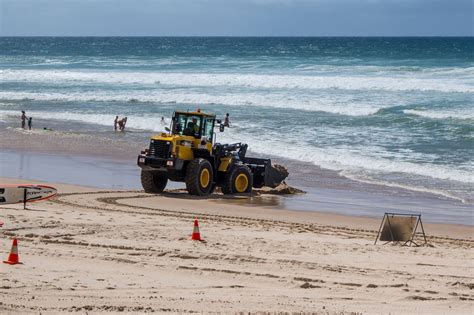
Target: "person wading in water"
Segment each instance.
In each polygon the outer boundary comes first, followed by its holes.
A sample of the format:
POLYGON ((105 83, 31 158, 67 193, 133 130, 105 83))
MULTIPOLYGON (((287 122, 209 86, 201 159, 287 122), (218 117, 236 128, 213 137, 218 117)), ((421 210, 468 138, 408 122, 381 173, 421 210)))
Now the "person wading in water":
POLYGON ((22 113, 21 118, 20 116, 21 122, 21 128, 23 129, 27 129, 25 128, 26 124, 26 121, 28 118, 26 115, 25 111, 21 111, 22 113))
POLYGON ((119 116, 116 116, 115 120, 114 121, 114 130, 117 131, 118 122, 119 120, 119 116))
POLYGON ((126 123, 127 123, 127 117, 122 118, 124 119, 118 121, 120 131, 124 131, 126 123))

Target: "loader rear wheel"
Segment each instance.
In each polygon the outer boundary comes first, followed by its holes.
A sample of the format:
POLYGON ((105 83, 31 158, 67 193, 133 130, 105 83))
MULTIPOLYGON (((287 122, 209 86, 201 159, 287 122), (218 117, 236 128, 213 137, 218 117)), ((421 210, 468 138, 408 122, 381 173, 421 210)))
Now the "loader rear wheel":
POLYGON ((252 191, 253 183, 253 177, 251 171, 248 166, 244 165, 236 165, 230 170, 225 179, 222 187, 222 191, 224 194, 245 193, 249 193, 252 191))
POLYGON ((165 189, 168 180, 166 172, 160 172, 146 171, 142 170, 141 173, 141 181, 143 189, 148 193, 161 193, 165 189))
POLYGON ((205 159, 199 158, 191 161, 187 166, 185 180, 186 186, 188 193, 192 195, 203 196, 210 194, 213 186, 213 172, 212 167, 209 161, 205 159))

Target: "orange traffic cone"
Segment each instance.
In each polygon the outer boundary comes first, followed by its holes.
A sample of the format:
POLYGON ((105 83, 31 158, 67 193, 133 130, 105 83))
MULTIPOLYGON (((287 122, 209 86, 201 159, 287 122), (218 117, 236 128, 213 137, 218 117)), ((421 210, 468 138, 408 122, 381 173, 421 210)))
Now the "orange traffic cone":
POLYGON ((13 242, 11 250, 7 261, 2 261, 7 264, 13 265, 17 264, 21 264, 19 261, 18 248, 18 244, 17 239, 14 239, 13 242))
POLYGON ((200 241, 202 240, 200 235, 198 221, 196 218, 194 221, 194 226, 191 240, 196 240, 200 241))

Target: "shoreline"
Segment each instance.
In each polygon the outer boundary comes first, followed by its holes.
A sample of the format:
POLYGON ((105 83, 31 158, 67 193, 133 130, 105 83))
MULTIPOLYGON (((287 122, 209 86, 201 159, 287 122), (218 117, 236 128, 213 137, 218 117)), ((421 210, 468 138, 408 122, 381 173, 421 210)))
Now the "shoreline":
MULTIPOLYGON (((48 154, 54 155, 91 157, 98 158, 106 158, 118 163, 135 161, 139 152, 149 146, 149 137, 159 132, 142 130, 129 130, 124 133, 104 130, 102 125, 101 131, 91 132, 85 123, 72 124, 74 128, 68 131, 60 129, 50 131, 41 129, 23 130, 9 126, 5 128, 0 122, 0 129, 7 135, 0 139, 0 147, 6 150, 48 154), (88 130, 87 132, 77 131, 82 129, 88 130)), ((423 187, 411 187, 393 183, 385 182, 375 179, 365 179, 349 174, 344 171, 338 171, 324 168, 316 164, 268 155, 257 154, 249 150, 249 154, 262 158, 271 158, 273 162, 281 164, 288 168, 290 172, 289 180, 294 185, 309 189, 314 187, 376 193, 384 193, 390 195, 396 194, 402 196, 419 196, 431 199, 450 200, 454 203, 461 203, 474 208, 474 201, 467 196, 461 197, 452 193, 423 187), (306 178, 311 178, 310 182, 306 178)), ((55 122, 54 128, 64 127, 55 122)))
MULTIPOLYGON (((0 138, 0 146, 3 152, 0 157, 3 162, 0 171, 1 177, 25 178, 103 188, 128 189, 141 189, 139 169, 136 165, 137 154, 148 145, 148 137, 143 137, 141 132, 113 133, 80 133, 76 131, 48 131, 42 130, 24 131, 13 128, 6 128, 4 137, 0 138)), ((341 176, 337 172, 290 160, 283 160, 272 157, 272 161, 286 166, 290 173, 287 184, 306 191, 306 194, 275 198, 267 205, 289 210, 315 211, 345 215, 377 218, 388 212, 423 214, 423 222, 461 224, 474 224, 472 216, 473 206, 464 204, 458 200, 427 193, 386 186, 360 182, 341 176)), ((167 189, 184 188, 183 183, 169 182, 167 189)))

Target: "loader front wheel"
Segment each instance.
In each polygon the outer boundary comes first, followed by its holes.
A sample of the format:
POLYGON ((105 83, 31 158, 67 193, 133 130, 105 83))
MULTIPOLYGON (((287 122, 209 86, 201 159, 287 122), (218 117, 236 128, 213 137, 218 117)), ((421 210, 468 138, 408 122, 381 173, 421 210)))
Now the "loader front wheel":
POLYGON ((222 187, 222 191, 224 194, 245 193, 249 193, 252 191, 253 183, 253 177, 251 171, 248 166, 244 165, 235 165, 229 172, 226 177, 224 183, 222 187))
POLYGON ((141 181, 143 189, 148 193, 161 193, 165 189, 168 180, 166 172, 160 172, 146 171, 142 170, 141 173, 141 181))
POLYGON ((191 161, 187 166, 185 180, 188 193, 192 195, 203 196, 210 194, 213 186, 213 172, 212 167, 209 161, 205 159, 199 158, 191 161))

